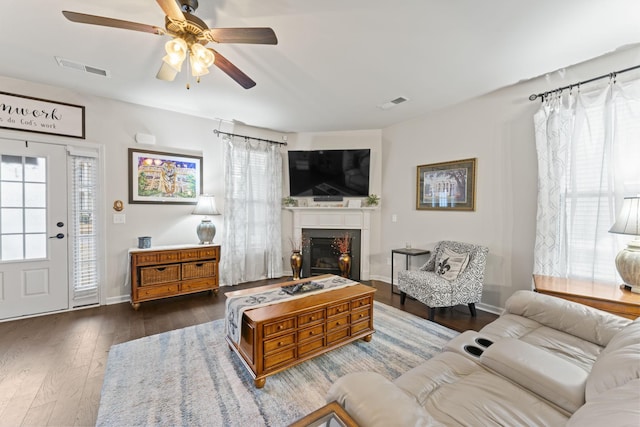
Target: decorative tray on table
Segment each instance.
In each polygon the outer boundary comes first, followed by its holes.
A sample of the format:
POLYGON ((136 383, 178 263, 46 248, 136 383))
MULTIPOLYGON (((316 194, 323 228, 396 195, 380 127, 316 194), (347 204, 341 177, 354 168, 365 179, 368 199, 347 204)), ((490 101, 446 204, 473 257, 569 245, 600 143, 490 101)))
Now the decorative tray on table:
POLYGON ((312 282, 301 283, 292 285, 282 286, 281 289, 285 292, 291 295, 312 291, 324 288, 323 284, 311 281, 312 282))

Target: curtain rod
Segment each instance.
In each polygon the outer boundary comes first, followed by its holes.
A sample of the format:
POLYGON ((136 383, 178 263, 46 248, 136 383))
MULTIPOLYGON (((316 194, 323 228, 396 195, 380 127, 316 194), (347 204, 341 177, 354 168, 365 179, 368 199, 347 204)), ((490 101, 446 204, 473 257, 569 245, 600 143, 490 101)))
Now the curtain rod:
POLYGON ((537 94, 533 94, 529 96, 529 100, 532 101, 536 100, 538 98, 543 98, 540 100, 544 101, 544 97, 554 92, 560 92, 566 89, 571 89, 574 87, 579 87, 580 85, 590 83, 601 79, 608 78, 615 78, 617 74, 621 74, 630 71, 640 68, 640 65, 636 65, 619 71, 615 71, 611 73, 592 78, 587 80, 572 84, 552 90, 537 94))
POLYGON ((287 145, 287 142, 282 142, 271 140, 253 137, 242 135, 220 131, 216 129, 215 128, 213 132, 217 135, 223 134, 224 135, 232 137, 239 137, 258 141, 271 143, 274 144, 287 145))

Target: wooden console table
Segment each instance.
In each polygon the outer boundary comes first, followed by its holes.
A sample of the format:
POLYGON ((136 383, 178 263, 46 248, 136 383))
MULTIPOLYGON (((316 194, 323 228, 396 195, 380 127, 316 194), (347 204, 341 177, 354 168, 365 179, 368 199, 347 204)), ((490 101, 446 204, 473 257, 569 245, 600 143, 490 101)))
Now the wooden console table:
MULTIPOLYGON (((362 284, 356 284, 351 286, 330 290, 247 310, 244 313, 241 322, 240 342, 236 343, 227 333, 226 339, 230 347, 238 356, 253 378, 256 388, 263 388, 267 377, 302 362, 361 338, 369 342, 374 332, 373 319, 373 302, 375 289, 362 284)), ((239 297, 281 286, 300 283, 300 281, 291 281, 278 284, 226 293, 227 298, 239 297)))
POLYGON ((568 300, 580 303, 630 319, 634 319, 640 316, 640 294, 636 294, 621 287, 574 279, 569 279, 539 275, 533 275, 535 291, 541 293, 551 295, 568 300))
POLYGON ((218 264, 220 256, 220 245, 184 245, 183 246, 143 249, 133 249, 129 250, 130 262, 131 290, 131 301, 133 308, 137 310, 141 302, 197 292, 206 291, 218 293, 218 264))

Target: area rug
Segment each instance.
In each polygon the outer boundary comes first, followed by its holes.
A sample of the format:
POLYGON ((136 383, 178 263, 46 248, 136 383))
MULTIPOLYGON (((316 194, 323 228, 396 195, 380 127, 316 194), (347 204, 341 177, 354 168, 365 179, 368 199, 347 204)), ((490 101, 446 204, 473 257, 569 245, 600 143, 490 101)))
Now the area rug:
POLYGON ((264 388, 256 390, 252 379, 236 354, 230 350, 224 338, 224 320, 219 320, 147 337, 112 346, 108 357, 97 420, 97 426, 285 426, 324 405, 326 393, 333 382, 347 373, 359 371, 375 371, 392 380, 411 368, 439 353, 446 342, 459 334, 455 331, 381 303, 374 302, 374 332, 371 342, 356 341, 267 378, 264 388))

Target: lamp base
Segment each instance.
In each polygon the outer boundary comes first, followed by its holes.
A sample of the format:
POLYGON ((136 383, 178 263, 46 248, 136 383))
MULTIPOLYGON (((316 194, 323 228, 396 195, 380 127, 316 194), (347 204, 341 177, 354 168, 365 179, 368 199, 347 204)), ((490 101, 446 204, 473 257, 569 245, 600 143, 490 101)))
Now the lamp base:
POLYGON ((197 227, 197 235, 200 241, 199 244, 212 244, 216 233, 216 226, 212 223, 210 219, 203 219, 197 227))
POLYGON ((631 292, 636 293, 640 293, 640 246, 638 246, 636 241, 633 241, 625 248, 620 251, 616 257, 615 263, 619 274, 623 280, 626 287, 630 287, 631 292))

